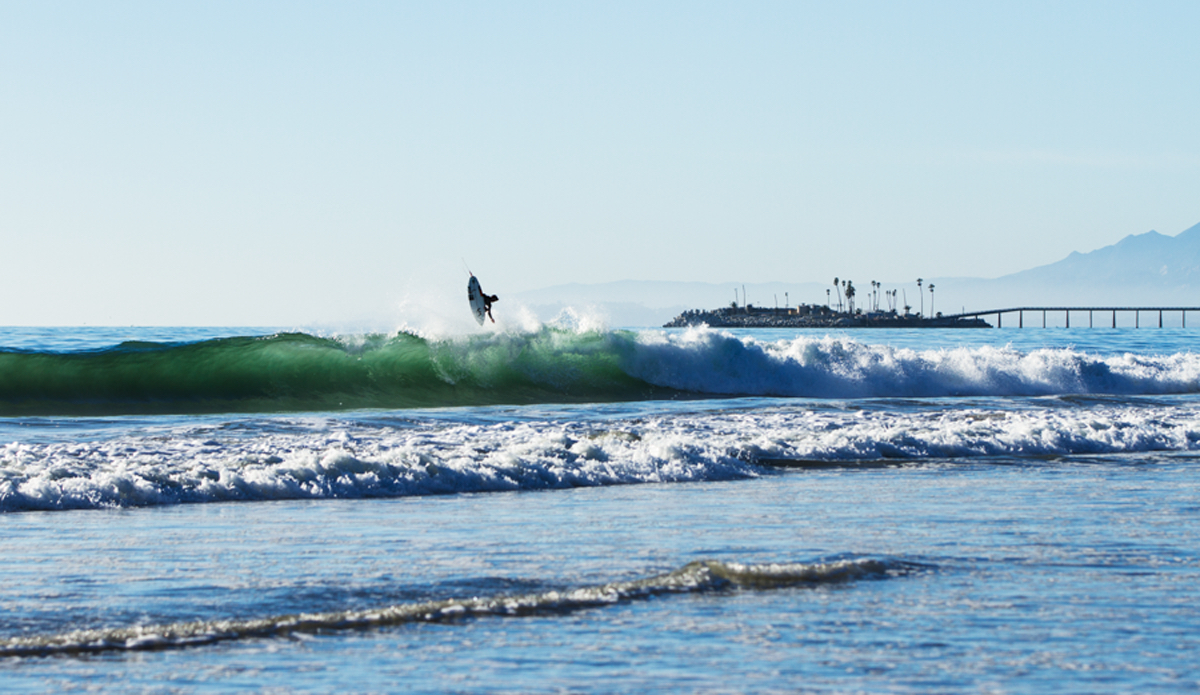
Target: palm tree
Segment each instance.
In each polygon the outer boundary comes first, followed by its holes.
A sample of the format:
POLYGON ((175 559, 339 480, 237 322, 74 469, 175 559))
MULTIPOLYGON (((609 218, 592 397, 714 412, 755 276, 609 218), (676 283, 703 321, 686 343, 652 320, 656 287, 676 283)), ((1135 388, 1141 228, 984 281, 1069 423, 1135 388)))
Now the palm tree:
POLYGON ((838 303, 838 311, 840 312, 842 308, 842 301, 840 285, 839 278, 835 276, 833 284, 838 293, 839 300, 838 303))
POLYGON ((929 283, 929 290, 931 294, 931 316, 934 316, 934 289, 935 287, 933 283, 929 283))
POLYGON ((921 300, 921 307, 919 315, 923 317, 923 298, 922 289, 923 279, 919 277, 916 282, 918 286, 918 293, 921 300))
POLYGON ((854 303, 853 299, 856 294, 856 291, 851 281, 845 281, 845 292, 847 300, 848 308, 850 314, 854 314, 854 303))

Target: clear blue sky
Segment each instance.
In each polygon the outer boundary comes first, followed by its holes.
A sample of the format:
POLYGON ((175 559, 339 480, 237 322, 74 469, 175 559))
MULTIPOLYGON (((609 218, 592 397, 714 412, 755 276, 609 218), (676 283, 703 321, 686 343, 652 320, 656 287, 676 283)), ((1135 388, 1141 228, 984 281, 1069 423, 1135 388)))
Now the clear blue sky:
POLYGON ((0 2, 0 234, 3 240, 0 324, 285 324, 387 316, 415 293, 463 293, 463 258, 493 292, 508 293, 563 283, 641 279, 728 282, 829 282, 834 275, 904 282, 918 276, 1001 276, 1153 229, 1172 235, 1200 221, 1200 2, 759 2, 478 2, 0 2))

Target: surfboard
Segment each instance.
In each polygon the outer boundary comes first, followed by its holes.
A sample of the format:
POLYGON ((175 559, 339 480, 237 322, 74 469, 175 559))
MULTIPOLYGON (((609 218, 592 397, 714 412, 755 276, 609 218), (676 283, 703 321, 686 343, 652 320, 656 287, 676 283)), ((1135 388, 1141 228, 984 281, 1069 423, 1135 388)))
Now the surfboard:
POLYGON ((486 308, 480 284, 477 278, 472 274, 469 280, 467 291, 469 303, 475 319, 479 325, 483 325, 486 314, 486 308))

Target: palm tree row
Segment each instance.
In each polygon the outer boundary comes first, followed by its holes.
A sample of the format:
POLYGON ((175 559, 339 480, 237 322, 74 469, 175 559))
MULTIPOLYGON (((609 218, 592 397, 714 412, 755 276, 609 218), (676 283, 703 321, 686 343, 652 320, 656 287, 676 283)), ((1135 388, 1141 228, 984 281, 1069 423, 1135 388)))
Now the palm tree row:
MULTIPOLYGON (((850 314, 854 312, 854 303, 853 299, 856 294, 856 290, 853 285, 852 281, 842 281, 836 276, 833 281, 833 285, 838 294, 837 312, 842 312, 843 308, 842 298, 844 293, 846 301, 846 306, 850 314)), ((827 289, 827 305, 829 292, 827 289)))
MULTIPOLYGON (((895 314, 899 306, 898 290, 884 291, 882 283, 872 280, 868 304, 868 312, 880 312, 880 295, 888 302, 888 311, 895 314)), ((855 312, 854 298, 857 293, 852 282, 835 277, 833 281, 833 287, 837 297, 836 311, 840 313, 845 310, 852 314, 855 312)), ((922 278, 917 278, 916 282, 920 299, 920 308, 918 316, 925 317, 923 294, 926 281, 922 278)), ((935 286, 932 282, 927 285, 931 300, 930 317, 934 316, 934 294, 935 286)), ((831 291, 827 289, 827 306, 833 308, 831 304, 831 291)), ((905 302, 903 308, 906 316, 912 307, 905 302)))

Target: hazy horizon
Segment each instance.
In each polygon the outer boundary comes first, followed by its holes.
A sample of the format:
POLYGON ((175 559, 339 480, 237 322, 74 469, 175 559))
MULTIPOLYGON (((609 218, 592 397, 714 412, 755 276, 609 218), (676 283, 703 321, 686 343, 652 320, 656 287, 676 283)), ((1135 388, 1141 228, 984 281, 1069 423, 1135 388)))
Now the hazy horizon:
POLYGON ((7 264, 0 276, 0 325, 228 325, 399 324, 426 309, 436 314, 457 305, 468 266, 502 297, 574 282, 779 279, 998 277, 1106 246, 1153 228, 1172 235, 1196 223, 1195 191, 1200 189, 1200 135, 1195 127, 1198 5, 1179 1, 1148 5, 1018 2, 995 6, 943 2, 887 3, 504 3, 117 3, 7 3, 0 6, 0 72, 7 96, 0 112, 0 220, 7 264))

